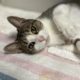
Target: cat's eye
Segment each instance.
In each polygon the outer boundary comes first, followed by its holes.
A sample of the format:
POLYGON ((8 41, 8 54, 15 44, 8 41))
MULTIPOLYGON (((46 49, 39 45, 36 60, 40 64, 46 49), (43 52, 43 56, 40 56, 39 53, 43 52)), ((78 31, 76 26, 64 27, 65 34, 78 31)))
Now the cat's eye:
POLYGON ((31 28, 31 32, 34 34, 38 34, 37 30, 35 26, 32 26, 31 28))
POLYGON ((32 49, 34 47, 35 43, 36 42, 31 42, 28 46, 29 49, 32 49))

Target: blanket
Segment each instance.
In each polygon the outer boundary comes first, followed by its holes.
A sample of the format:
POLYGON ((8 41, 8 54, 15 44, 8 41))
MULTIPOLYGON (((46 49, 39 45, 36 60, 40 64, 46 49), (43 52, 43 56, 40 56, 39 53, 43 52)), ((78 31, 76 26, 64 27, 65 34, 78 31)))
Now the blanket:
POLYGON ((79 56, 75 55, 75 54, 70 52, 66 50, 55 47, 46 48, 45 50, 37 54, 33 55, 23 54, 25 53, 17 54, 5 54, 4 49, 3 51, 4 46, 8 44, 9 43, 14 41, 14 38, 11 37, 11 35, 14 31, 16 34, 16 31, 14 27, 7 21, 7 17, 13 15, 13 16, 17 16, 27 18, 33 18, 33 19, 37 17, 37 16, 41 14, 36 12, 26 11, 21 10, 5 7, 4 7, 0 5, 0 80, 80 80, 80 71, 79 56))

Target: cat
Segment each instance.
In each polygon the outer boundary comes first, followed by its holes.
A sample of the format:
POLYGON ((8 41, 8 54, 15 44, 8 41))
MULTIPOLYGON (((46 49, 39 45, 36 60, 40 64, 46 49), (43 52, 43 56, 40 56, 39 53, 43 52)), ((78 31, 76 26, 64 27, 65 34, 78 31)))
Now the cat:
POLYGON ((17 28, 18 34, 17 32, 17 37, 15 41, 15 42, 12 43, 8 45, 3 49, 8 52, 19 53, 23 53, 21 52, 31 54, 37 53, 43 50, 47 45, 47 47, 52 46, 63 46, 68 44, 72 44, 74 46, 74 50, 72 51, 75 51, 80 52, 80 24, 79 26, 80 20, 79 16, 80 14, 80 1, 78 0, 67 0, 63 1, 55 5, 44 12, 37 18, 35 19, 26 19, 14 16, 10 16, 8 17, 8 21, 17 28))

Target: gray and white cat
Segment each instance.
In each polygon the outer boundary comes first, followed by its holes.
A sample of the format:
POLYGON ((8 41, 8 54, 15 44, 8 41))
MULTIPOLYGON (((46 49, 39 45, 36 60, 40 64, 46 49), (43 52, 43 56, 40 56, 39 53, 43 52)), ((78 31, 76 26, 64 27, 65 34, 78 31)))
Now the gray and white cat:
POLYGON ((23 52, 27 53, 32 54, 42 51, 46 46, 61 46, 69 44, 72 44, 74 46, 74 50, 72 51, 75 51, 80 52, 80 17, 79 19, 80 13, 80 1, 78 0, 65 0, 67 1, 63 1, 50 8, 41 14, 38 18, 34 20, 35 19, 25 19, 17 17, 12 16, 8 17, 9 22, 14 25, 17 29, 18 32, 17 37, 15 41, 15 42, 12 43, 5 47, 4 49, 9 52, 23 52))

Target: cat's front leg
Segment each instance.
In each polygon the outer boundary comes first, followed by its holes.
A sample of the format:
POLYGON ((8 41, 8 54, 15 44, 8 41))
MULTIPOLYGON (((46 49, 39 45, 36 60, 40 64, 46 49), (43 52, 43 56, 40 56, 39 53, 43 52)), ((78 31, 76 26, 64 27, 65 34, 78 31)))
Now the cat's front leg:
POLYGON ((75 48, 73 44, 61 44, 59 45, 51 45, 47 47, 49 48, 53 48, 60 49, 62 51, 66 50, 64 51, 74 52, 75 48))
POLYGON ((75 48, 75 52, 80 53, 80 38, 76 38, 78 39, 75 39, 74 44, 75 48))

